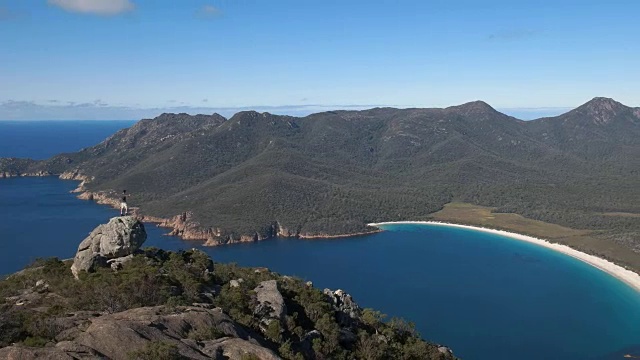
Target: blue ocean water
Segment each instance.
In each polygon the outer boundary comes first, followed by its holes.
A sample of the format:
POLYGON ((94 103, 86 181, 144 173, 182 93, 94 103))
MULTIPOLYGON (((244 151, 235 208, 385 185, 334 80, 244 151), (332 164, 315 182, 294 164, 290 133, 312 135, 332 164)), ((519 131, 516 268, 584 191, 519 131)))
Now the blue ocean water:
MULTIPOLYGON (((217 262, 233 262, 247 266, 264 266, 283 274, 294 275, 313 281, 317 288, 346 289, 363 307, 372 307, 391 315, 411 319, 425 338, 451 346, 457 355, 465 359, 620 359, 626 353, 640 354, 640 294, 620 281, 580 261, 544 248, 496 235, 464 229, 417 225, 389 225, 385 232, 363 237, 326 240, 277 239, 256 243, 210 248, 202 247, 200 243, 162 235, 164 231, 148 224, 149 239, 145 245, 174 250, 196 247, 208 252, 217 262)), ((72 257, 80 241, 96 226, 117 215, 117 211, 91 202, 78 200, 70 192, 78 183, 51 178, 0 178, 0 274, 13 273, 38 257, 56 256, 62 258, 72 257)))
POLYGON ((74 152, 86 147, 96 145, 110 135, 123 128, 131 127, 136 121, 100 121, 88 120, 86 121, 0 121, 0 157, 16 157, 21 158, 44 159, 63 152, 74 152))

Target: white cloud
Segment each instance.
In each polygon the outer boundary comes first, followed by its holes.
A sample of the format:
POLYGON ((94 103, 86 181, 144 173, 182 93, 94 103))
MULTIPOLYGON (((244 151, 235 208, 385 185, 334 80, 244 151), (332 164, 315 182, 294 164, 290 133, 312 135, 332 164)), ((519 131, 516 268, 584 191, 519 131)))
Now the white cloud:
POLYGON ((136 7, 130 0, 48 0, 48 3, 52 5, 57 6, 67 11, 89 14, 104 15, 115 15, 131 11, 136 7))
POLYGON ((199 15, 203 17, 215 17, 221 15, 222 13, 220 9, 211 5, 205 5, 199 10, 199 15))

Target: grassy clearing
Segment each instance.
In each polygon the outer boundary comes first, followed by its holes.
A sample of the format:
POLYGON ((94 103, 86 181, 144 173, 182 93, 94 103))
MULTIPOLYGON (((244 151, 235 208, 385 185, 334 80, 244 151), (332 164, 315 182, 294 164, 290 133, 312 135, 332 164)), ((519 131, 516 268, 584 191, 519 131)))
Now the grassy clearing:
POLYGON ((601 215, 608 216, 619 217, 623 217, 640 218, 640 214, 636 213, 616 212, 608 212, 604 213, 601 213, 601 215))
MULTIPOLYGON (((636 271, 640 273, 640 254, 633 252, 627 247, 611 241, 607 241, 599 238, 600 230, 587 230, 575 229, 541 221, 530 219, 517 214, 509 213, 494 213, 495 208, 480 206, 466 203, 454 202, 445 205, 443 209, 430 215, 432 220, 500 229, 532 236, 567 245, 584 252, 605 258, 636 271)), ((623 215, 609 215, 613 216, 625 216, 623 215)))
POLYGON ((517 214, 507 213, 494 213, 495 208, 485 207, 471 204, 454 202, 445 205, 443 209, 437 212, 432 214, 433 219, 439 221, 448 221, 465 224, 504 229, 547 239, 559 239, 578 236, 585 236, 592 232, 587 230, 578 230, 558 225, 535 220, 529 219, 517 214))

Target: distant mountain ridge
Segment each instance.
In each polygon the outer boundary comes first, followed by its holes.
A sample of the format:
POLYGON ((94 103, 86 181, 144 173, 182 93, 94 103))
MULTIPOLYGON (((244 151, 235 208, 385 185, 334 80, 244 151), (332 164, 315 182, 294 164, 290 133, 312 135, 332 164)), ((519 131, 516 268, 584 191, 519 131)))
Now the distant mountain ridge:
POLYGON ((227 119, 219 115, 163 114, 156 118, 142 120, 132 127, 120 131, 99 144, 76 153, 62 154, 45 161, 0 159, 0 174, 10 175, 51 173, 86 179, 84 190, 109 199, 125 188, 135 195, 131 199, 143 214, 163 219, 180 234, 209 239, 211 243, 255 240, 280 235, 308 237, 359 233, 371 231, 365 224, 383 221, 424 219, 447 203, 455 200, 496 207, 500 210, 577 228, 598 230, 605 241, 620 241, 633 248, 640 232, 640 226, 634 220, 600 215, 607 212, 640 213, 640 109, 628 107, 608 98, 595 98, 582 106, 556 117, 525 121, 503 114, 481 100, 447 108, 413 109, 377 108, 360 111, 332 111, 297 117, 242 111, 227 119))

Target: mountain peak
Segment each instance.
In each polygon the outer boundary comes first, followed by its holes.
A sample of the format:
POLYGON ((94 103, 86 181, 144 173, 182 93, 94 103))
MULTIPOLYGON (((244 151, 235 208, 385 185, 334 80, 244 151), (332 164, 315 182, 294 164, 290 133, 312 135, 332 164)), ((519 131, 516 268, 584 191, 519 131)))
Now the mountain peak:
POLYGON ((567 113, 567 115, 578 116, 583 120, 589 120, 597 125, 604 125, 610 123, 630 110, 630 108, 610 98, 602 97, 596 97, 579 107, 567 113))
POLYGON ((483 101, 477 100, 460 105, 448 107, 443 110, 445 111, 452 112, 466 117, 470 117, 476 120, 488 120, 497 118, 499 116, 506 116, 495 109, 490 105, 483 101))
POLYGON ((475 100, 477 101, 473 101, 462 104, 457 106, 453 106, 446 109, 452 109, 465 110, 471 112, 484 112, 489 111, 496 112, 496 111, 492 106, 485 102, 480 100, 475 100))
POLYGON ((618 109, 624 109, 628 107, 618 102, 611 98, 603 97, 596 97, 591 100, 578 108, 578 109, 583 108, 596 111, 614 111, 618 109))

